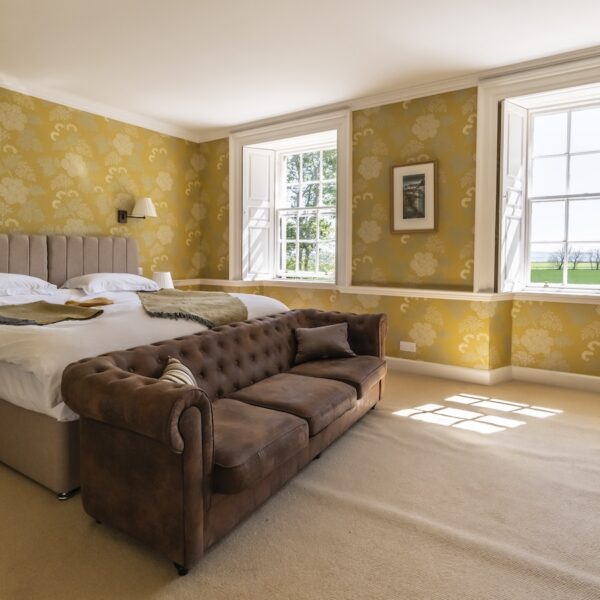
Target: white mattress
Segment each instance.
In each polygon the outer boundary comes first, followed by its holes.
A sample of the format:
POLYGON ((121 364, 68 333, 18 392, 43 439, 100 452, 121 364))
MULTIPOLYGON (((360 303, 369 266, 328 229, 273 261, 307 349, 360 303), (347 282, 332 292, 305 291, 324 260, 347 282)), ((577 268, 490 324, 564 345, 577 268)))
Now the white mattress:
MULTIPOLYGON (((0 325, 0 397, 18 406, 50 416, 60 421, 74 420, 78 417, 61 401, 60 388, 63 369, 69 364, 80 359, 108 352, 156 342, 205 330, 205 326, 189 320, 174 320, 149 317, 142 307, 137 294, 128 292, 113 292, 100 294, 112 299, 116 304, 104 307, 104 314, 88 321, 67 321, 47 326, 14 326, 0 325)), ((232 294, 240 299, 248 308, 248 318, 254 318, 286 311, 287 307, 282 303, 270 297, 248 294, 232 294)), ((62 303, 69 299, 85 299, 85 295, 77 290, 61 290, 53 296, 20 296, 0 297, 0 304, 13 304, 44 300, 49 302, 62 303)))

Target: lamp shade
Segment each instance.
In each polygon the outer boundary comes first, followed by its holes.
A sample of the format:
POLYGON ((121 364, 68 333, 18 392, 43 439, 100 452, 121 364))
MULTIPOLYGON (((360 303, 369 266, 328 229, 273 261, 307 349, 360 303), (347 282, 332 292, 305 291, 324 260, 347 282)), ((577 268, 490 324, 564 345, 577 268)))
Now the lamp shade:
POLYGON ((162 289, 173 289, 174 285, 172 277, 170 272, 153 272, 152 278, 158 285, 162 289))
POLYGON ((132 217, 142 218, 151 217, 156 217, 157 215, 155 207, 151 198, 147 197, 137 199, 135 205, 131 214, 132 217))

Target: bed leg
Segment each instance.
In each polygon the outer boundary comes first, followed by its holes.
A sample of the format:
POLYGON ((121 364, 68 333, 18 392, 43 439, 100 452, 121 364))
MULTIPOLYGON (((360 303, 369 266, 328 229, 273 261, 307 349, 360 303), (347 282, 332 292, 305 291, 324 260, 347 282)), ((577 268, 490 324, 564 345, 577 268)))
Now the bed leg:
POLYGON ((175 562, 173 564, 175 567, 179 576, 184 576, 188 574, 189 570, 185 567, 175 562))
POLYGON ((77 489, 66 492, 58 493, 56 498, 60 501, 64 501, 68 500, 74 496, 77 492, 79 488, 77 488, 77 489))

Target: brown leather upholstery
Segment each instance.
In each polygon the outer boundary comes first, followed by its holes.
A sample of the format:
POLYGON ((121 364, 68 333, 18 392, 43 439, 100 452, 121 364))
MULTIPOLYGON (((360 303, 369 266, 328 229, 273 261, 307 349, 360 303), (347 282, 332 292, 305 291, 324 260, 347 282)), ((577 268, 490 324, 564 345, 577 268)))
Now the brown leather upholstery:
POLYGON ((206 550, 370 409, 381 397, 386 326, 386 315, 356 315, 305 309, 220 327, 206 332, 79 361, 66 368, 61 388, 65 402, 81 416, 82 496, 85 510, 91 515, 138 538, 184 566, 192 566, 206 550), (295 328, 318 326, 347 321, 349 343, 357 358, 342 359, 322 370, 323 377, 289 374, 296 354, 295 328), (182 361, 195 375, 197 387, 157 381, 170 355, 182 361), (351 376, 341 361, 357 361, 358 377, 351 376), (355 388, 359 384, 362 396, 357 402, 355 388))
POLYGON ((161 442, 180 452, 183 448, 183 442, 178 427, 180 416, 187 407, 194 406, 198 407, 206 424, 212 432, 211 404, 205 394, 197 388, 179 385, 172 382, 137 375, 118 369, 105 357, 86 361, 76 366, 77 377, 68 376, 73 366, 67 367, 63 376, 62 389, 63 396, 69 399, 69 406, 80 415, 143 435, 161 442), (143 406, 143 410, 137 410, 138 406, 143 406))
POLYGON ((308 423, 310 435, 315 435, 352 407, 356 400, 356 394, 353 388, 343 383, 335 381, 284 373, 270 377, 233 394, 232 397, 254 405, 265 407, 295 415, 303 419, 308 423))
POLYGON ((219 399, 213 403, 214 452, 213 491, 225 493, 236 493, 253 485, 273 471, 276 467, 302 450, 308 444, 308 428, 306 422, 287 413, 270 410, 231 399, 219 399))
POLYGON ((343 382, 354 387, 359 397, 363 396, 365 392, 375 383, 383 378, 386 373, 386 362, 377 357, 369 356, 356 356, 356 357, 337 359, 328 359, 304 363, 291 368, 290 373, 318 378, 332 379, 343 382))

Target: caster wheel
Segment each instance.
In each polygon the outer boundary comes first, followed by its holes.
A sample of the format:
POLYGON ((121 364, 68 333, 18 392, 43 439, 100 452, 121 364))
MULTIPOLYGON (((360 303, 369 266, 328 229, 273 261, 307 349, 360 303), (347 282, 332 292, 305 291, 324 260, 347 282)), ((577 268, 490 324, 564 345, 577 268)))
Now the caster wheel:
POLYGON ((185 567, 175 562, 173 563, 176 569, 179 576, 184 576, 188 574, 189 570, 185 567))

